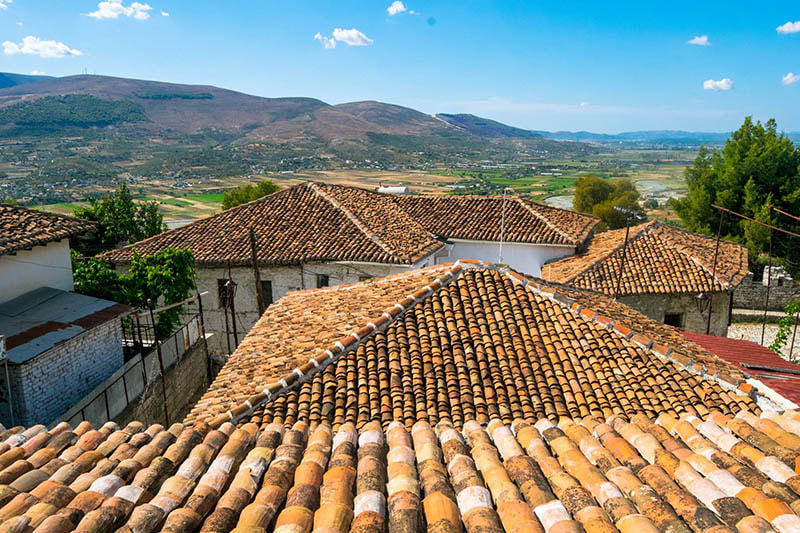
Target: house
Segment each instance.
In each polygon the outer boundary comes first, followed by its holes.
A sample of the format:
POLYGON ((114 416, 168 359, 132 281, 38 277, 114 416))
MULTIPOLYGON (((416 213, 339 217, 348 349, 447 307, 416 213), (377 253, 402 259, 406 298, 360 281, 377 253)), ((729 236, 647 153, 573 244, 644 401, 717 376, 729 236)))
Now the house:
POLYGON ((69 217, 14 206, 0 205, 0 334, 3 338, 0 348, 4 368, 0 368, 0 418, 5 425, 10 423, 29 425, 49 422, 66 410, 123 364, 123 353, 120 318, 130 311, 127 306, 70 292, 73 287, 69 239, 94 230, 94 224, 69 217))
POLYGON ((108 253, 104 256, 124 271, 135 253, 147 255, 169 247, 192 249, 196 263, 198 290, 211 293, 204 308, 207 331, 216 333, 208 348, 214 353, 228 353, 234 327, 230 320, 226 284, 229 277, 237 284, 233 301, 239 340, 260 316, 253 258, 257 264, 263 306, 267 306, 290 291, 354 282, 464 258, 497 260, 502 248, 503 261, 536 274, 545 261, 572 254, 586 241, 597 221, 594 217, 539 205, 519 198, 469 197, 433 197, 383 194, 358 188, 307 182, 108 253))
POLYGON ((759 393, 759 381, 668 328, 605 296, 532 279, 500 266, 467 262, 429 267, 350 285, 289 293, 268 309, 185 420, 168 427, 133 422, 122 428, 114 424, 18 428, 2 432, 4 456, 20 458, 1 472, 0 506, 3 529, 60 532, 320 531, 333 533, 387 531, 545 532, 619 531, 623 533, 769 531, 800 531, 800 475, 793 469, 798 456, 800 413, 778 406, 759 393))
POLYGON ((543 269, 542 278, 577 288, 595 291, 610 296, 656 320, 683 330, 725 336, 730 320, 732 293, 748 273, 747 251, 743 246, 721 240, 715 266, 716 239, 676 228, 656 221, 630 227, 627 245, 625 239, 626 229, 603 232, 593 237, 584 253, 548 263, 543 269), (710 324, 708 320, 709 306, 711 310, 710 324))

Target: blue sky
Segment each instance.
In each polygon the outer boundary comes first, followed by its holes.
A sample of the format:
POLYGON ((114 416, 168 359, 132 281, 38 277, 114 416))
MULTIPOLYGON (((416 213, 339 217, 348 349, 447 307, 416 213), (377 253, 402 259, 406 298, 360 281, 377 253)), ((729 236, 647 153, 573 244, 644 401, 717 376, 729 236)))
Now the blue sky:
POLYGON ((641 2, 427 1, 404 0, 389 13, 390 0, 251 1, 111 0, 0 0, 0 71, 27 73, 38 71, 59 76, 83 72, 185 83, 209 84, 263 96, 310 96, 332 103, 362 100, 378 100, 412 107, 425 112, 474 113, 524 128, 613 132, 642 129, 732 130, 750 113, 759 119, 776 118, 781 130, 800 131, 800 6, 799 2, 641 2), (688 43, 692 38, 707 36, 706 45, 688 43))

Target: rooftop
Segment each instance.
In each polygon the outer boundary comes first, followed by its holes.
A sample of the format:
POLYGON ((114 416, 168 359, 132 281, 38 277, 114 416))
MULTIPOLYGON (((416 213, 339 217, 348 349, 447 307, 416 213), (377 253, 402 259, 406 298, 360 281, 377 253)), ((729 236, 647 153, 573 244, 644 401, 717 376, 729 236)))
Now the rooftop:
POLYGON ((800 405, 800 365, 788 361, 769 349, 757 343, 748 340, 727 338, 688 332, 680 332, 688 339, 705 348, 721 358, 731 363, 760 380, 794 403, 800 405))
POLYGON ((376 531, 594 532, 652 533, 800 531, 800 477, 795 470, 800 450, 800 413, 759 407, 757 392, 740 382, 745 373, 676 333, 603 296, 538 281, 492 265, 465 263, 424 269, 348 286, 291 293, 268 309, 187 419, 168 428, 134 422, 122 429, 110 423, 94 431, 88 424, 10 429, 0 434, 0 519, 7 530, 112 532, 269 531, 371 532, 376 531), (705 362, 719 370, 710 374, 705 362))
MULTIPOLYGON (((117 262, 130 262, 134 251, 146 255, 167 247, 191 248, 198 263, 223 264, 228 261, 241 264, 251 262, 249 228, 253 229, 256 237, 259 263, 267 265, 284 265, 320 261, 353 261, 411 265, 443 246, 442 238, 462 238, 476 240, 499 240, 502 211, 502 198, 472 197, 458 199, 453 197, 395 196, 353 187, 307 182, 108 253, 107 258, 117 262)), ((583 242, 597 221, 591 217, 510 198, 506 207, 506 241, 545 244, 567 244, 575 246, 583 242)))
POLYGON ((544 266, 541 273, 546 279, 580 288, 592 290, 608 295, 614 295, 621 266, 623 264, 619 296, 651 294, 717 292, 735 288, 748 273, 747 251, 743 246, 725 241, 720 242, 719 253, 715 271, 714 260, 716 242, 714 238, 689 232, 654 221, 631 227, 627 247, 624 246, 626 229, 603 232, 593 237, 584 253, 555 261, 544 266))
POLYGON ((0 227, 2 231, 0 235, 0 255, 11 254, 21 250, 31 249, 35 246, 45 245, 51 242, 79 235, 95 229, 95 223, 67 216, 39 211, 17 206, 0 204, 0 227))
POLYGON ((41 287, 0 304, 0 333, 6 336, 6 348, 9 361, 16 364, 21 364, 86 331, 130 311, 128 306, 97 298, 48 287, 41 287))

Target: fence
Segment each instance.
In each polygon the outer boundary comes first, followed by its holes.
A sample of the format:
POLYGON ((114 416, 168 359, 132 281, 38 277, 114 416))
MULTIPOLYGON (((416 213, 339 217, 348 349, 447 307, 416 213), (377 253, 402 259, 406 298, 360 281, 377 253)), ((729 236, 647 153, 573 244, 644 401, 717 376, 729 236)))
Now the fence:
MULTIPOLYGON (((73 427, 82 421, 87 420, 97 427, 119 415, 145 392, 151 384, 161 376, 158 351, 154 342, 149 343, 145 340, 144 345, 113 374, 80 401, 50 425, 66 420, 73 427)), ((202 315, 198 313, 190 318, 184 325, 169 337, 161 342, 160 350, 164 371, 172 367, 202 337, 202 315)))

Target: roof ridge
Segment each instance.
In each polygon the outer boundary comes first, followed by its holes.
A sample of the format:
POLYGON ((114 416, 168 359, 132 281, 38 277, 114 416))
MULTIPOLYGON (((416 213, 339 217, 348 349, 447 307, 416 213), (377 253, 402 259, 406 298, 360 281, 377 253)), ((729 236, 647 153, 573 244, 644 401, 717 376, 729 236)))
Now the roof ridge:
POLYGON ((578 246, 575 240, 553 224, 545 217, 540 213, 536 211, 523 199, 517 196, 515 196, 516 201, 526 210, 538 219, 545 223, 549 228, 560 235, 566 240, 578 246))
POLYGON ((239 405, 212 419, 207 423, 210 427, 217 428, 226 422, 235 423, 280 394, 288 391, 299 385, 340 358, 345 354, 354 351, 363 342, 371 337, 375 332, 385 330, 399 317, 422 301, 446 286, 450 282, 454 280, 463 269, 462 263, 457 261, 443 275, 432 282, 410 293, 391 307, 387 308, 376 318, 337 341, 330 347, 303 365, 295 368, 277 380, 267 384, 262 392, 252 396, 239 405))
POLYGON ((312 182, 308 182, 310 188, 320 196, 325 199, 344 214, 346 218, 356 226, 366 237, 377 245, 385 252, 395 259, 402 260, 403 258, 391 250, 387 244, 383 242, 380 238, 360 221, 352 211, 342 205, 319 187, 317 183, 312 182))
MULTIPOLYGON (((583 270, 577 273, 572 277, 565 280, 563 284, 569 284, 581 277, 600 267, 602 263, 609 259, 622 249, 625 245, 625 242, 623 238, 623 243, 616 246, 607 253, 591 263, 583 270)), ((631 237, 628 240, 628 244, 642 237, 651 231, 657 221, 649 221, 642 226, 644 226, 631 237)), ((620 229, 610 231, 622 231, 622 227, 620 229)))
MULTIPOLYGON (((706 272, 712 277, 712 288, 711 292, 714 293, 713 289, 714 281, 717 281, 723 289, 728 288, 733 288, 732 281, 719 276, 719 272, 714 269, 713 265, 706 264, 688 250, 687 247, 671 239, 669 235, 665 233, 663 236, 678 252, 684 255, 706 272)), ((704 238, 711 238, 708 236, 697 234, 692 235, 699 235, 704 238)), ((675 229, 675 230, 684 231, 679 228, 670 228, 670 230, 675 229)), ((666 226, 659 224, 659 228, 666 228, 666 226)), ((692 232, 685 231, 685 233, 690 233, 692 232)))

